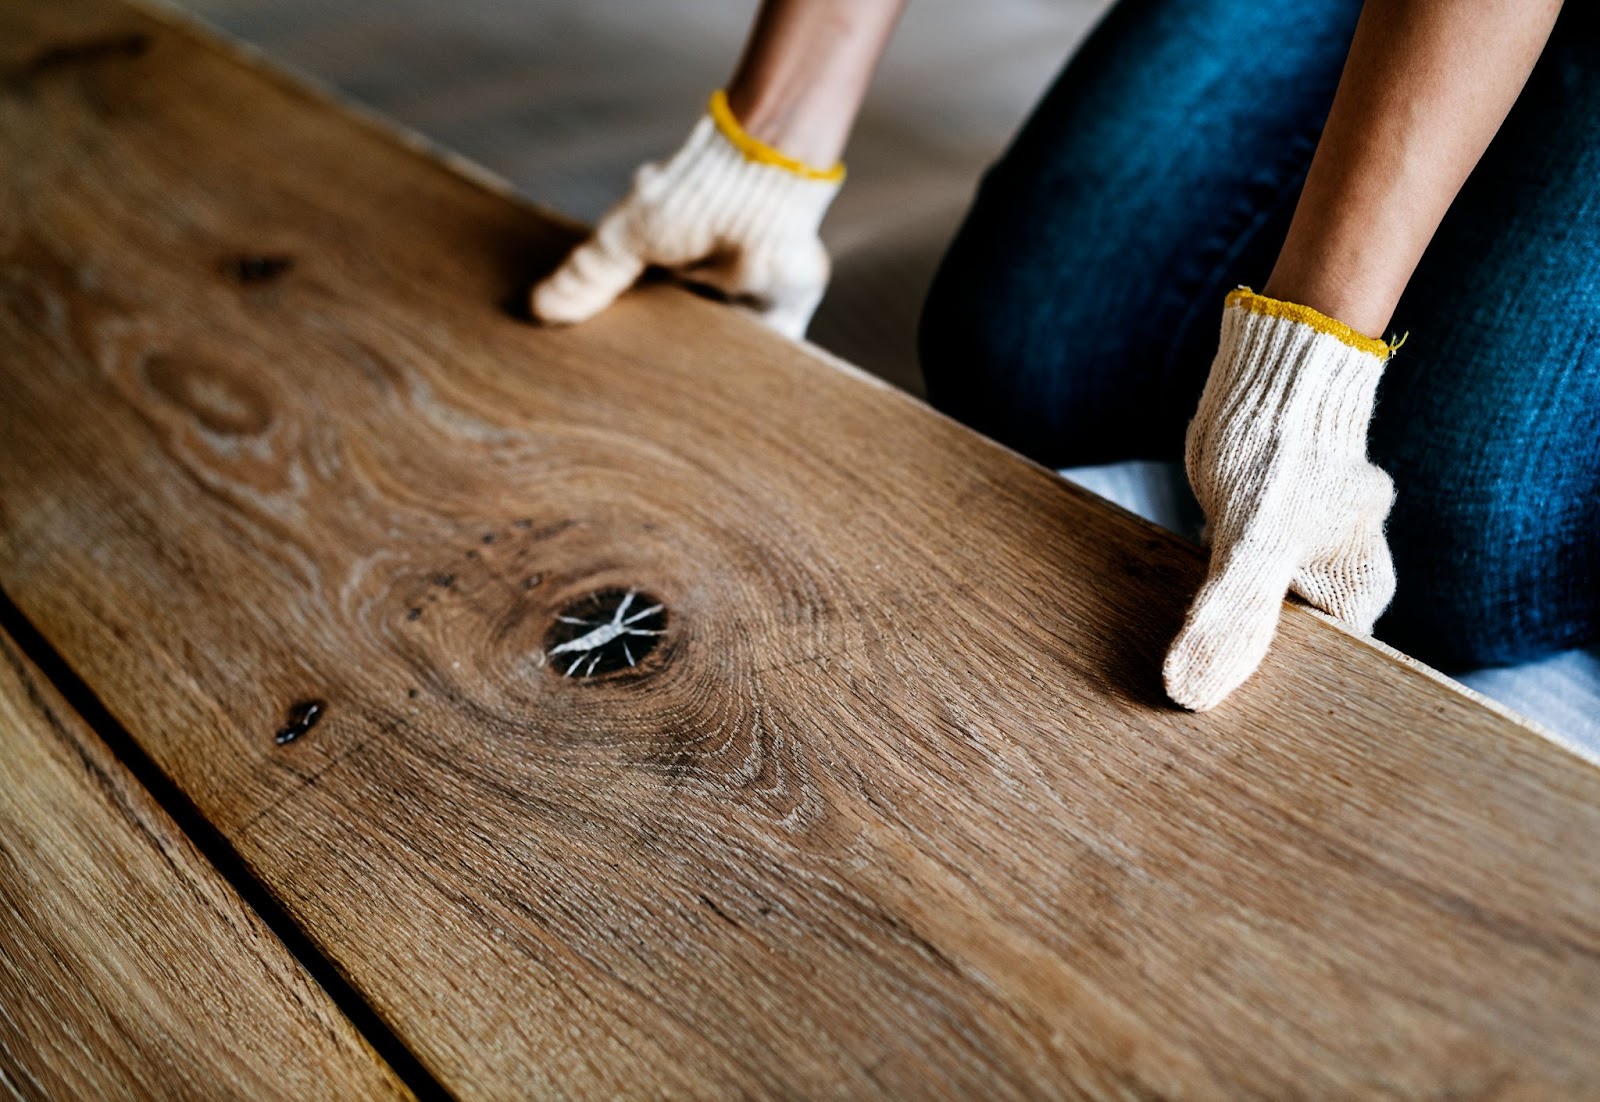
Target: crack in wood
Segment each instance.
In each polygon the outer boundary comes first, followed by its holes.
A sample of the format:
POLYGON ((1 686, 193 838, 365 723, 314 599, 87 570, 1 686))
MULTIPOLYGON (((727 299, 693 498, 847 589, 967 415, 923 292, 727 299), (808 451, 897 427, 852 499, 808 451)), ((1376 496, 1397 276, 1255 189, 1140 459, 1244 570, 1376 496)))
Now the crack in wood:
POLYGON ((593 593, 569 605, 557 617, 546 637, 546 653, 554 668, 561 660, 566 663, 562 676, 588 678, 624 668, 634 668, 654 648, 665 631, 666 613, 664 604, 647 595, 637 601, 643 608, 633 608, 641 593, 636 587, 625 590, 609 588, 593 593))
POLYGON ((275 743, 281 746, 295 741, 310 731, 321 719, 327 707, 322 700, 308 699, 293 704, 289 709, 286 724, 277 731, 274 738, 275 743))

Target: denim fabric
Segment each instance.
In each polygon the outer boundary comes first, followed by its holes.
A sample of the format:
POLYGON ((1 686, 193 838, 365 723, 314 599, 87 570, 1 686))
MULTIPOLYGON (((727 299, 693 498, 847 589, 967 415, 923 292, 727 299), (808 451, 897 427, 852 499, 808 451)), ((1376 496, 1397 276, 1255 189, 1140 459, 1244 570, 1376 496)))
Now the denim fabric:
MULTIPOLYGON (((1261 288, 1281 245, 1353 33, 1360 0, 1320 0, 1280 5, 1231 0, 1122 0, 1091 34, 981 181, 975 202, 945 257, 924 306, 918 341, 929 401, 935 406, 1051 467, 1177 457, 1216 345, 1224 294, 1239 283, 1261 288)), ((1525 91, 1437 233, 1397 309, 1392 330, 1411 334, 1386 371, 1371 436, 1370 453, 1398 485, 1387 531, 1400 580, 1396 599, 1376 635, 1446 670, 1517 661, 1600 641, 1600 39, 1582 5, 1568 5, 1525 91)))

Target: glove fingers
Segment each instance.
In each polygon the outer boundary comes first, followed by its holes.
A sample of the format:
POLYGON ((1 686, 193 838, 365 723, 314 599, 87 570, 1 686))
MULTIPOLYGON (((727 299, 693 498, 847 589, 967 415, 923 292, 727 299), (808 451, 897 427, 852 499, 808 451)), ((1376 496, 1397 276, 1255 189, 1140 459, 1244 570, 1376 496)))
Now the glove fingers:
POLYGON ((1307 564, 1297 572, 1292 586, 1295 592, 1316 607, 1338 619, 1356 633, 1370 634, 1377 619, 1393 598, 1396 582, 1392 557, 1380 523, 1366 525, 1347 543, 1330 555, 1307 564))
POLYGON ((1199 712, 1216 706, 1255 671, 1265 655, 1276 632, 1282 602, 1295 569, 1297 557, 1291 548, 1242 542, 1214 550, 1211 570, 1188 612, 1182 629, 1169 649, 1163 667, 1164 686, 1171 700, 1185 708, 1199 712))
POLYGON ((534 288, 530 297, 530 309, 535 317, 548 323, 571 324, 586 320, 606 307, 635 282, 644 269, 646 261, 631 241, 620 215, 606 216, 591 236, 577 247, 557 270, 534 288))

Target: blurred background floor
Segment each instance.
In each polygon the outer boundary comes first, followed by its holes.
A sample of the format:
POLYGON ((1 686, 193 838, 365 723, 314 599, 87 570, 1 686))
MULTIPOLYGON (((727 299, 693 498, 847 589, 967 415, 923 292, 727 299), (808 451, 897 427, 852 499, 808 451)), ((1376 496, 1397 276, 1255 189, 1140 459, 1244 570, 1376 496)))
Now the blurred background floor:
MULTIPOLYGON (((186 0, 181 6, 513 181, 527 195, 568 215, 592 222, 624 191, 636 165, 677 148, 713 90, 728 80, 756 5, 752 0, 186 0)), ((956 228, 980 171, 998 153, 1103 6, 1102 0, 921 0, 911 4, 880 69, 846 154, 851 179, 829 213, 823 233, 834 260, 833 285, 808 334, 817 344, 920 394, 913 338, 917 310, 941 252, 956 228)))
MULTIPOLYGON (((176 4, 260 48, 279 63, 299 70, 498 173, 536 202, 590 222, 625 191, 635 166, 677 148, 713 91, 731 75, 756 0, 179 0, 176 4)), ((875 80, 845 156, 851 173, 822 230, 835 264, 831 287, 807 335, 810 340, 914 393, 923 393, 914 340, 918 309, 939 258, 969 203, 979 175, 1006 143, 1107 2, 1098 0, 918 0, 910 4, 875 80)), ((1459 679, 1543 724, 1589 755, 1600 759, 1600 650, 1574 651, 1526 666, 1474 672, 1459 679)), ((1182 529, 1193 509, 1181 471, 1172 465, 1140 463, 1066 472, 1067 477, 1169 527, 1182 529)))

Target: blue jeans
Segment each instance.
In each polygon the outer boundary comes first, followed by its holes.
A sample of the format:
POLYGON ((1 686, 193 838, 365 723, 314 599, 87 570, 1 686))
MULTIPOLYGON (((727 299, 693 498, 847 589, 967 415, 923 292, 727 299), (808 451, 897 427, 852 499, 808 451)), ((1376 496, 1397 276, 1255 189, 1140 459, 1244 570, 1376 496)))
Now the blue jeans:
MULTIPOLYGON (((992 166, 929 291, 919 329, 920 356, 931 404, 1049 466, 1068 467, 1139 458, 1176 459, 1217 344, 1223 297, 1235 285, 1263 286, 1284 236, 1334 92, 1360 8, 1358 0, 1265 4, 1248 0, 1121 0, 1086 41, 992 166)), ((1411 337, 1386 370, 1370 439, 1371 457, 1394 477, 1398 493, 1387 530, 1399 578, 1396 598, 1376 635, 1444 669, 1514 662, 1600 641, 1600 40, 1583 5, 1569 4, 1517 105, 1445 218, 1397 309, 1392 328, 1411 337)))

